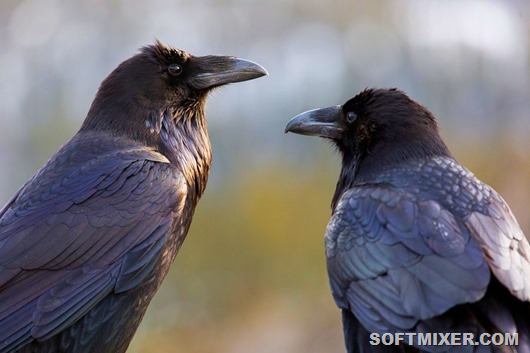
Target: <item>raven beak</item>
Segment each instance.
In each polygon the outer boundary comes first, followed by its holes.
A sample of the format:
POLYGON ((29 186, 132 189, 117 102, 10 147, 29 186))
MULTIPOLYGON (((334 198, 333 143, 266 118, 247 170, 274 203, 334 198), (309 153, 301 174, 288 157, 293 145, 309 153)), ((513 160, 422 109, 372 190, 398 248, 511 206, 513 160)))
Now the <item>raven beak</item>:
POLYGON ((305 135, 317 136, 332 139, 340 139, 342 135, 343 129, 341 122, 344 119, 341 105, 324 108, 311 110, 300 114, 290 120, 285 129, 285 133, 290 132, 305 135))
POLYGON ((193 58, 199 72, 189 79, 189 84, 195 89, 207 89, 224 85, 230 83, 240 82, 250 80, 268 75, 267 71, 260 65, 250 61, 229 56, 221 56, 210 55, 206 56, 193 58))

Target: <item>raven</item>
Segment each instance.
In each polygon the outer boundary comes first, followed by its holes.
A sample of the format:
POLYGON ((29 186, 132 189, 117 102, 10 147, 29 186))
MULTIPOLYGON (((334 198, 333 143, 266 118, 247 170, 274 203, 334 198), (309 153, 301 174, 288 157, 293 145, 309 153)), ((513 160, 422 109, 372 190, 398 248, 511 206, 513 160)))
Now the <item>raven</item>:
POLYGON ((214 87, 253 79, 266 75, 265 69, 252 62, 228 56, 195 56, 157 41, 122 63, 103 81, 78 133, 68 142, 23 186, 0 212, 0 352, 39 352, 114 353, 125 352, 151 300, 168 271, 189 229, 195 207, 205 189, 211 162, 211 148, 207 130, 204 110, 207 94, 214 87))
POLYGON ((440 136, 436 120, 432 113, 398 89, 373 89, 365 90, 342 105, 308 111, 293 118, 286 127, 286 132, 323 137, 331 141, 341 154, 342 166, 332 203, 332 216, 325 233, 325 250, 330 287, 337 306, 341 309, 346 348, 349 353, 358 352, 530 352, 530 246, 510 209, 500 195, 456 161, 440 136), (518 333, 518 345, 473 345, 482 337, 485 344, 494 333, 518 333))

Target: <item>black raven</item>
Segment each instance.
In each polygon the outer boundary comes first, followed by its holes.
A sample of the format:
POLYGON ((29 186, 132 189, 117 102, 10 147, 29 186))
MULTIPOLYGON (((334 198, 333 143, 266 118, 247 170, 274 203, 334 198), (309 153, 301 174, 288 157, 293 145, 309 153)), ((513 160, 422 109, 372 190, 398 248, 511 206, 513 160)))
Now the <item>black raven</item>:
POLYGON ((206 126, 204 108, 207 94, 212 88, 260 77, 267 73, 262 67, 249 61, 227 56, 193 56, 181 50, 169 47, 157 41, 118 66, 102 83, 79 132, 56 153, 16 194, 0 212, 0 352, 107 353, 125 352, 151 300, 169 269, 189 229, 194 209, 206 186, 211 160, 211 148, 206 126))
MULTIPOLYGON (((436 120, 432 113, 398 89, 366 89, 343 105, 308 111, 293 118, 286 127, 286 132, 318 136, 331 140, 341 153, 342 167, 332 202, 332 216, 325 234, 326 259, 331 290, 336 303, 341 308, 347 352, 530 352, 530 246, 507 204, 492 188, 478 180, 472 173, 456 162, 440 136, 436 120), (508 336, 507 345, 473 345, 478 342, 488 343, 489 334, 518 332, 518 346, 509 347, 514 336, 508 336)), ((495 343, 503 336, 495 336, 495 343)))

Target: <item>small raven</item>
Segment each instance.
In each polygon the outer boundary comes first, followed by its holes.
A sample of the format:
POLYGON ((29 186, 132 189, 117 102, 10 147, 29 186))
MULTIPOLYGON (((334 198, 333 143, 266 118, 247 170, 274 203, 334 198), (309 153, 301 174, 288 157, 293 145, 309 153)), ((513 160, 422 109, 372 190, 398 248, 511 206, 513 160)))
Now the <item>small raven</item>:
POLYGON ((180 50, 166 46, 158 41, 122 63, 103 81, 79 132, 56 153, 16 194, 0 212, 0 352, 63 353, 114 353, 125 352, 151 300, 168 271, 189 229, 195 207, 205 189, 211 163, 211 148, 206 127, 204 108, 207 95, 211 89, 222 85, 254 79, 267 74, 262 67, 249 61, 227 56, 194 56, 180 50))
POLYGON ((342 167, 332 202, 332 216, 325 234, 326 259, 331 290, 336 303, 341 310, 347 352, 530 352, 530 246, 508 205, 492 188, 478 180, 472 173, 456 162, 440 136, 436 120, 432 113, 398 89, 366 89, 343 105, 308 111, 293 118, 286 127, 286 132, 318 136, 331 140, 341 153, 342 167), (518 333, 518 345, 474 345, 484 333, 486 339, 495 333, 518 333), (449 344, 441 336, 452 334, 449 344))

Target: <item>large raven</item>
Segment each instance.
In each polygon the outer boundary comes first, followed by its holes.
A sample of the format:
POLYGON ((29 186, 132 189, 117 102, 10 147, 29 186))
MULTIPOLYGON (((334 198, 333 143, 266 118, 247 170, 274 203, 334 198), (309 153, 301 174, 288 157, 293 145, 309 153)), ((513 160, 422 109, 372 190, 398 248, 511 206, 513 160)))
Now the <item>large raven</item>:
MULTIPOLYGON (((345 340, 348 352, 530 352, 530 246, 507 204, 492 188, 478 180, 473 174, 455 161, 439 134, 435 117, 425 108, 397 89, 366 89, 343 105, 305 112, 291 119, 285 131, 331 139, 342 155, 342 168, 332 203, 332 215, 325 236, 327 266, 332 294, 342 312, 345 340), (494 333, 517 333, 519 346, 511 346, 512 335, 501 346, 487 345, 494 333)), ((496 335, 493 341, 498 344, 503 337, 496 335)))
POLYGON ((125 352, 151 300, 169 269, 189 229, 195 206, 205 189, 211 163, 211 148, 206 127, 204 109, 206 97, 210 89, 226 84, 254 79, 267 74, 262 67, 249 61, 227 56, 194 56, 180 50, 166 46, 157 41, 122 63, 103 81, 85 120, 78 133, 55 154, 16 194, 0 212, 0 352, 64 353, 114 353, 125 352))

